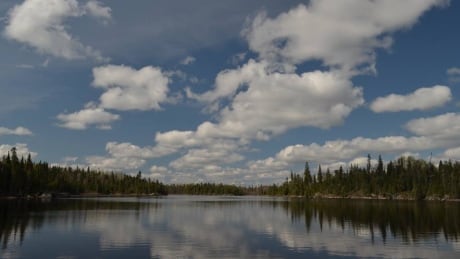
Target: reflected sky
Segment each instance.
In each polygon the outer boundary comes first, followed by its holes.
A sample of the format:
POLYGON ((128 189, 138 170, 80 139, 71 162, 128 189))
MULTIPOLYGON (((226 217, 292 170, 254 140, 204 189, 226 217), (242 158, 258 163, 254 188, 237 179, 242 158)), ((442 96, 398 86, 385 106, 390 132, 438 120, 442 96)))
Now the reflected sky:
POLYGON ((347 258, 364 257, 387 258, 457 258, 460 253, 460 244, 457 237, 460 232, 460 205, 456 203, 426 203, 386 201, 355 201, 343 200, 309 201, 262 197, 218 197, 171 196, 157 199, 119 198, 72 200, 61 200, 46 202, 18 201, 0 201, 0 240, 3 246, 0 252, 1 258, 196 258, 324 258, 347 258))

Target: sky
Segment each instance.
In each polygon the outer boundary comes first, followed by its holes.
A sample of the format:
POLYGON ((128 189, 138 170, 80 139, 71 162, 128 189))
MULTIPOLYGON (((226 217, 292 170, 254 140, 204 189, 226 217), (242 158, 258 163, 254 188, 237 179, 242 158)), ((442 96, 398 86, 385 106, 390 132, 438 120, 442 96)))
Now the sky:
POLYGON ((0 8, 0 155, 6 155, 13 146, 21 156, 31 155, 34 160, 62 166, 81 167, 132 174, 141 171, 143 176, 169 183, 219 182, 243 185, 282 183, 291 171, 301 173, 307 160, 313 173, 319 167, 332 169, 366 164, 368 153, 374 163, 380 154, 385 163, 404 155, 430 160, 460 160, 460 90, 460 35, 456 27, 460 22, 460 2, 444 0, 346 0, 342 1, 324 0, 303 1, 291 0, 214 1, 210 0, 141 0, 135 1, 113 0, 1 0, 0 8))

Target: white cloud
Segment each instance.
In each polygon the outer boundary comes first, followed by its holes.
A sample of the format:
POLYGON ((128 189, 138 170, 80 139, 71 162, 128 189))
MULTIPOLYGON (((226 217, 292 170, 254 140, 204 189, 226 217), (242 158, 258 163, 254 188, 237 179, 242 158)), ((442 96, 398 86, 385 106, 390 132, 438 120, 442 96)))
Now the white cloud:
POLYGON ((75 17, 80 17, 86 14, 87 9, 91 15, 109 19, 110 15, 109 8, 101 6, 98 2, 91 1, 84 7, 80 6, 76 0, 25 0, 23 3, 12 8, 9 12, 9 17, 4 33, 7 38, 11 39, 30 46, 36 49, 39 53, 52 55, 58 57, 71 60, 73 59, 92 58, 98 61, 106 61, 107 59, 102 56, 99 51, 84 45, 74 38, 68 32, 64 23, 68 18, 75 17))
POLYGON ((85 4, 85 9, 88 13, 89 14, 97 18, 101 18, 106 20, 110 20, 111 18, 111 8, 106 6, 103 6, 101 2, 92 0, 85 4))
POLYGON ((443 156, 447 158, 446 159, 460 160, 460 147, 454 147, 456 148, 451 148, 444 151, 443 156))
POLYGON ((147 66, 138 70, 122 65, 108 65, 94 68, 93 69, 93 75, 94 79, 92 83, 94 87, 102 88, 106 91, 100 97, 100 104, 89 102, 84 109, 70 114, 59 114, 57 117, 61 122, 60 126, 71 129, 87 129, 89 125, 94 125, 100 129, 111 129, 110 123, 120 119, 119 115, 108 112, 106 109, 123 110, 161 110, 160 103, 170 101, 167 96, 169 79, 159 68, 147 66))
POLYGON ((169 172, 168 168, 162 166, 158 166, 154 165, 150 167, 150 172, 153 174, 164 174, 169 172))
POLYGON ((169 78, 162 72, 160 68, 149 66, 144 67, 138 70, 122 65, 106 65, 108 66, 97 67, 93 69, 93 73, 94 79, 92 84, 96 87, 102 88, 106 91, 100 96, 100 107, 125 111, 128 110, 161 110, 160 103, 167 101, 168 86, 169 78))
POLYGON ((174 148, 178 148, 188 146, 193 146, 197 145, 197 141, 194 137, 194 132, 192 131, 181 131, 173 130, 164 133, 158 132, 155 137, 156 142, 160 143, 166 146, 169 146, 174 148))
POLYGON ((86 157, 86 162, 88 166, 105 171, 130 171, 137 170, 146 163, 147 158, 148 159, 164 156, 173 153, 169 149, 149 146, 142 147, 126 142, 122 143, 114 142, 108 142, 105 148, 108 154, 107 156, 92 156, 86 157))
MULTIPOLYGON (((365 168, 367 166, 368 162, 368 157, 364 157, 363 156, 355 158, 348 163, 348 165, 352 165, 357 166, 361 168, 365 168)), ((370 161, 371 167, 373 167, 377 166, 378 162, 379 161, 375 159, 371 159, 370 161)))
POLYGON ((187 56, 187 57, 183 59, 180 63, 180 64, 185 65, 189 65, 195 62, 196 60, 196 58, 192 56, 187 56))
POLYGON ((189 149, 186 154, 178 159, 171 162, 170 165, 173 168, 177 170, 189 169, 198 169, 203 168, 209 165, 215 165, 230 164, 244 159, 244 157, 236 153, 223 149, 189 149))
POLYGON ((161 182, 170 181, 169 177, 171 176, 171 172, 168 168, 161 166, 154 165, 150 167, 150 168, 148 177, 151 178, 161 181, 161 182))
POLYGON ((122 143, 114 142, 108 142, 106 145, 106 150, 111 156, 116 158, 119 157, 147 158, 153 158, 160 157, 171 154, 177 150, 166 147, 154 147, 150 146, 142 147, 126 142, 122 143))
POLYGON ((442 144, 426 137, 414 137, 392 136, 387 136, 373 139, 369 138, 358 137, 351 140, 342 140, 326 141, 322 146, 315 143, 308 145, 294 145, 286 147, 279 152, 276 156, 276 159, 288 162, 302 162, 306 160, 319 163, 335 163, 333 162, 348 160, 367 153, 384 153, 426 150, 432 148, 440 147, 442 144))
POLYGON ((6 156, 10 152, 13 147, 17 148, 16 149, 17 156, 20 158, 22 157, 26 158, 30 153, 32 159, 36 157, 37 155, 37 153, 29 150, 28 145, 23 143, 16 143, 15 145, 11 145, 5 144, 0 145, 0 157, 6 156))
POLYGON ((367 164, 367 157, 362 156, 366 154, 393 154, 398 153, 402 156, 412 156, 419 157, 418 151, 434 150, 441 148, 449 148, 442 154, 433 158, 433 161, 449 159, 460 159, 460 129, 460 115, 455 113, 448 113, 440 115, 426 118, 415 119, 408 122, 405 127, 416 136, 390 136, 375 138, 371 138, 357 137, 350 140, 339 140, 327 141, 321 145, 314 143, 307 145, 298 144, 285 147, 274 156, 263 160, 253 161, 249 163, 249 167, 256 169, 259 167, 269 169, 272 164, 274 170, 278 170, 287 169, 287 166, 292 163, 302 163, 306 161, 322 164, 323 168, 337 168, 341 165, 344 166, 352 164, 357 164, 362 166, 365 161, 367 164))
POLYGON ((421 136, 428 136, 432 138, 454 140, 460 137, 460 114, 456 113, 447 113, 436 116, 424 118, 415 119, 410 121, 405 125, 406 129, 415 134, 421 136))
POLYGON ((295 8, 274 18, 269 18, 263 13, 258 15, 243 33, 247 39, 251 50, 255 51, 264 59, 298 64, 308 60, 322 60, 325 65, 333 67, 337 66, 346 70, 352 70, 363 66, 368 70, 374 71, 376 53, 375 48, 389 48, 392 43, 391 33, 412 26, 424 12, 434 7, 449 3, 444 0, 431 0, 421 1, 417 0, 401 1, 373 1, 351 0, 345 1, 323 0, 313 0, 306 6, 302 4, 295 8))
MULTIPOLYGON (((375 138, 358 137, 348 140, 339 140, 327 141, 322 145, 315 143, 307 145, 294 145, 286 147, 274 156, 262 160, 248 161, 244 167, 228 167, 223 165, 241 161, 245 158, 239 152, 247 149, 248 142, 241 142, 220 137, 208 137, 200 131, 174 131, 162 133, 157 133, 155 146, 141 148, 128 143, 108 143, 106 148, 111 156, 108 161, 114 163, 117 157, 136 160, 150 158, 160 154, 154 150, 168 150, 167 154, 187 150, 185 154, 170 163, 168 167, 162 167, 153 174, 154 178, 162 179, 166 182, 198 182, 203 181, 254 184, 268 184, 284 180, 293 164, 300 163, 307 161, 322 165, 323 169, 335 170, 341 166, 345 169, 352 165, 365 166, 367 162, 366 154, 391 154, 414 155, 414 152, 450 147, 455 147, 459 145, 460 130, 436 133, 447 126, 442 122, 457 121, 457 114, 445 114, 434 117, 418 119, 410 122, 418 122, 414 128, 425 127, 422 125, 437 125, 436 127, 421 131, 419 136, 390 136, 375 138)), ((458 148, 451 148, 442 155, 443 159, 457 159, 458 148)), ((371 161, 373 167, 377 162, 374 157, 371 161)), ((460 125, 460 118, 457 123, 460 125)), ((438 160, 437 156, 434 160, 438 160)))
POLYGON ((136 170, 140 167, 144 165, 146 161, 144 159, 133 157, 113 157, 95 156, 91 156, 86 158, 86 162, 88 166, 94 169, 105 171, 121 171, 125 172, 127 171, 136 170))
POLYGON ((248 167, 252 172, 256 172, 260 173, 267 172, 269 173, 282 170, 286 170, 287 169, 289 165, 287 162, 275 159, 271 157, 268 158, 263 160, 249 161, 247 165, 248 165, 248 167))
POLYGON ((29 129, 22 127, 16 127, 15 129, 11 129, 4 127, 0 127, 0 136, 5 135, 16 135, 20 136, 33 135, 33 134, 29 129))
POLYGON ((217 124, 206 122, 198 127, 197 132, 209 135, 216 135, 224 137, 236 138, 240 137, 250 139, 267 139, 271 136, 283 133, 289 129, 304 126, 327 128, 341 124, 353 109, 361 105, 364 101, 362 97, 362 88, 354 87, 348 78, 338 73, 317 71, 304 73, 300 75, 287 73, 269 72, 266 63, 251 60, 241 68, 220 72, 216 79, 216 85, 214 89, 201 95, 194 94, 189 91, 187 96, 209 103, 214 103, 220 99, 232 98, 232 102, 220 111, 217 124), (239 89, 246 86, 245 91, 239 89))
POLYGON ((407 95, 403 95, 391 94, 384 97, 380 97, 373 101, 370 107, 373 111, 378 113, 385 112, 412 111, 410 110, 427 110, 432 108, 441 106, 448 102, 452 99, 452 95, 451 91, 449 87, 445 86, 435 85, 437 86, 420 88, 413 92, 407 95))
POLYGON ((394 157, 394 159, 397 159, 401 157, 409 157, 420 158, 420 153, 408 152, 404 152, 394 157))
POLYGON ((77 112, 67 114, 61 113, 56 118, 62 122, 58 125, 61 127, 77 130, 84 130, 93 125, 100 129, 111 129, 110 124, 115 121, 120 119, 120 116, 106 111, 102 108, 87 106, 86 108, 77 112))

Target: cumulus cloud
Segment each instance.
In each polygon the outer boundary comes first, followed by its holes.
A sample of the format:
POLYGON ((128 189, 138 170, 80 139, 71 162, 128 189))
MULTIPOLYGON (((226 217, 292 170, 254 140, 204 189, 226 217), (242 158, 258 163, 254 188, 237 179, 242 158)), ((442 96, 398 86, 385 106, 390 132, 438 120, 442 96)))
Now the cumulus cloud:
POLYGON ((415 134, 421 136, 428 136, 433 138, 444 139, 454 139, 460 137, 460 114, 456 113, 445 113, 437 116, 415 119, 408 122, 405 126, 406 129, 415 134))
POLYGON ((124 157, 143 158, 147 159, 148 158, 152 158, 161 157, 172 153, 173 149, 166 147, 151 147, 153 146, 140 147, 131 143, 127 142, 120 143, 116 142, 108 142, 106 145, 106 151, 113 157, 124 157))
POLYGON ((182 60, 181 60, 180 64, 185 65, 189 65, 195 62, 196 60, 196 58, 192 56, 187 56, 187 57, 182 60))
POLYGON ((447 158, 448 159, 460 160, 460 147, 454 147, 456 148, 451 148, 444 151, 443 156, 447 158))
POLYGON ((85 6, 81 6, 76 0, 26 0, 21 4, 17 5, 10 10, 6 28, 3 34, 8 38, 30 46, 34 48, 40 53, 71 60, 76 59, 90 58, 100 61, 108 60, 102 56, 99 51, 83 44, 77 40, 66 30, 65 21, 69 18, 83 16, 88 13, 93 16, 106 19, 110 19, 110 8, 102 6, 98 1, 89 1, 85 6))
POLYGON ((100 97, 100 103, 89 102, 85 108, 77 112, 66 114, 59 114, 57 117, 61 122, 59 126, 71 129, 87 129, 89 125, 94 125, 100 129, 111 129, 111 123, 120 119, 120 115, 110 113, 107 109, 126 111, 129 110, 139 110, 143 111, 150 110, 161 110, 160 103, 170 101, 167 95, 168 91, 169 77, 158 68, 149 66, 144 67, 138 70, 127 66, 119 65, 108 65, 93 68, 93 78, 92 86, 106 90, 100 97))
POLYGON ((5 144, 0 145, 0 157, 6 156, 11 150, 14 146, 16 148, 16 152, 18 157, 22 157, 26 158, 30 153, 31 157, 31 158, 35 158, 38 155, 37 152, 30 151, 27 144, 21 143, 16 143, 15 145, 11 145, 5 144))
POLYGON ((260 173, 267 172, 269 173, 282 170, 286 170, 287 169, 289 165, 287 162, 275 159, 276 158, 269 157, 269 158, 261 160, 251 161, 248 162, 247 165, 250 170, 254 172, 258 172, 260 173))
POLYGON ((264 59, 298 64, 308 60, 321 60, 328 66, 351 70, 364 66, 368 70, 374 70, 376 54, 374 49, 379 48, 388 49, 393 41, 390 33, 413 26, 424 12, 434 7, 446 4, 448 1, 442 0, 420 1, 416 0, 402 1, 371 1, 351 0, 345 1, 321 0, 313 0, 307 5, 302 4, 295 8, 274 18, 269 18, 263 13, 258 15, 243 33, 249 43, 250 49, 258 53, 264 59))
POLYGON ((87 12, 89 14, 94 17, 99 18, 106 20, 106 21, 111 19, 111 11, 112 11, 110 7, 104 6, 103 5, 101 2, 92 0, 85 4, 84 8, 87 12))
POLYGON ((203 133, 200 129, 196 132, 190 131, 172 131, 161 133, 157 133, 155 138, 156 144, 154 148, 158 152, 176 153, 181 150, 188 149, 184 155, 175 160, 170 163, 171 167, 177 170, 203 169, 212 165, 217 165, 230 164, 244 159, 244 157, 237 152, 245 149, 247 142, 219 137, 203 133))
POLYGON ((340 125, 353 110, 364 103, 362 89, 353 85, 351 79, 355 73, 351 71, 367 66, 373 68, 375 60, 375 49, 389 47, 392 41, 390 34, 395 31, 412 26, 425 11, 446 1, 410 1, 391 3, 380 1, 345 1, 338 4, 334 1, 313 1, 307 6, 301 5, 274 18, 269 18, 262 14, 258 15, 243 32, 252 50, 259 54, 259 61, 250 59, 246 64, 235 69, 224 70, 217 75, 213 89, 200 95, 187 88, 187 96, 207 104, 207 111, 217 113, 216 122, 204 122, 197 129, 195 134, 216 138, 240 138, 250 140, 267 140, 290 129, 304 126, 327 128, 340 125), (305 61, 318 59, 331 68, 331 71, 314 71, 296 73, 296 65, 305 61), (345 68, 337 71, 336 67, 345 68), (221 107, 222 102, 227 105, 221 107))
MULTIPOLYGON (((367 165, 369 161, 368 162, 368 157, 364 157, 363 156, 355 158, 348 163, 351 167, 351 165, 356 166, 363 168, 365 168, 367 165)), ((379 161, 375 159, 371 159, 370 162, 371 166, 373 167, 377 166, 378 162, 379 161)))
POLYGON ((278 170, 287 169, 288 165, 294 163, 302 163, 306 161, 322 164, 324 168, 336 168, 353 164, 362 166, 364 162, 367 162, 367 157, 362 156, 368 153, 381 154, 399 153, 402 156, 419 156, 418 151, 435 150, 441 148, 449 148, 444 152, 433 160, 460 159, 460 139, 460 115, 455 113, 447 113, 438 116, 415 119, 408 122, 405 126, 407 130, 417 136, 390 136, 375 138, 370 138, 358 137, 348 140, 337 140, 327 141, 322 145, 315 143, 304 145, 300 144, 288 146, 279 151, 274 157, 270 157, 263 160, 251 161, 248 168, 260 168, 278 170))
POLYGON ((442 146, 442 143, 435 141, 432 139, 424 136, 418 137, 390 136, 385 137, 375 138, 367 138, 359 137, 349 140, 341 140, 327 141, 322 145, 315 143, 307 145, 294 145, 286 147, 277 154, 275 158, 289 162, 301 162, 306 160, 318 162, 329 163, 346 160, 371 152, 383 153, 425 150, 442 146))
POLYGON ((244 157, 236 153, 223 149, 189 149, 186 154, 178 159, 171 162, 170 166, 175 169, 198 169, 203 168, 209 165, 215 165, 230 164, 244 159, 244 157))
POLYGON ((109 65, 94 68, 93 73, 94 79, 92 84, 96 87, 106 90, 100 97, 100 107, 104 108, 120 110, 160 110, 160 103, 165 102, 167 98, 169 78, 163 73, 160 68, 149 66, 144 67, 138 70, 127 66, 119 65, 109 65))
POLYGON ((105 171, 116 171, 116 172, 120 171, 124 172, 137 169, 145 164, 146 160, 144 159, 133 157, 113 157, 95 156, 91 156, 86 158, 86 162, 89 167, 100 170, 105 171))
POLYGON ((75 130, 82 130, 86 129, 91 126, 94 126, 99 129, 111 129, 110 124, 115 121, 120 119, 120 116, 106 111, 103 108, 87 106, 86 108, 77 112, 66 114, 62 113, 56 116, 58 120, 60 120, 59 126, 62 127, 75 130))
POLYGON ((4 127, 0 127, 0 136, 5 135, 15 135, 22 136, 31 135, 33 134, 29 129, 19 126, 21 127, 16 127, 15 129, 11 129, 4 127))
POLYGON ((150 168, 149 173, 146 177, 161 181, 162 182, 171 182, 172 172, 166 167, 162 166, 152 165, 150 168))
POLYGON ((412 93, 405 95, 390 94, 390 95, 384 97, 380 97, 373 101, 370 107, 372 111, 379 113, 384 112, 396 112, 403 111, 422 110, 426 110, 444 105, 452 99, 452 94, 450 88, 446 86, 436 85, 437 86, 420 88, 412 93))
MULTIPOLYGON (((154 173, 155 178, 170 182, 193 182, 206 181, 254 184, 280 182, 287 176, 292 165, 298 163, 310 162, 322 165, 323 169, 335 170, 341 166, 345 169, 352 165, 365 166, 367 162, 366 154, 389 154, 416 155, 418 151, 435 150, 441 148, 452 147, 440 155, 441 159, 459 159, 460 130, 454 130, 460 125, 459 115, 450 113, 432 117, 413 120, 406 125, 412 125, 407 129, 417 136, 390 136, 375 138, 358 137, 348 140, 337 140, 327 141, 322 144, 294 145, 285 147, 274 156, 265 159, 246 162, 246 166, 234 168, 229 165, 235 162, 241 161, 245 158, 239 153, 247 143, 217 138, 201 138, 197 132, 189 131, 177 131, 158 133, 156 137, 156 146, 142 148, 128 144, 109 143, 106 147, 111 157, 106 160, 115 164, 116 158, 121 157, 135 161, 147 159, 159 154, 153 151, 161 147, 169 152, 175 152, 186 149, 186 153, 170 163, 168 167, 162 167, 154 173), (442 133, 441 129, 450 127, 454 129, 442 133), (448 125, 442 123, 449 121, 453 123, 448 125), (423 128, 430 125, 435 125, 431 128, 423 128)), ((375 167, 376 160, 372 158, 371 165, 375 167)))
POLYGON ((289 129, 304 126, 327 128, 341 124, 353 109, 361 105, 364 101, 362 97, 362 89, 354 86, 348 78, 338 73, 316 71, 303 73, 299 75, 288 73, 268 72, 266 63, 251 60, 241 68, 221 72, 217 77, 215 88, 200 95, 188 92, 189 97, 208 103, 214 103, 221 99, 231 98, 232 102, 227 106, 221 109, 218 118, 218 123, 205 122, 196 129, 204 134, 235 138, 242 137, 250 139, 267 139, 271 136, 283 133, 289 129), (240 90, 246 86, 247 90, 240 90))
POLYGON ((154 165, 150 167, 150 170, 151 176, 159 176, 165 174, 169 172, 168 168, 166 167, 154 165))

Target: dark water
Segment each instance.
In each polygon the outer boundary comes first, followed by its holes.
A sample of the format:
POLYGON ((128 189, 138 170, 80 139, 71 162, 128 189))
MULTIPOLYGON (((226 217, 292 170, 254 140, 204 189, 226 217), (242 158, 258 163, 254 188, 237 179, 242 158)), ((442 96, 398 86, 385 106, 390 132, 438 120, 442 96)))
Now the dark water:
POLYGON ((44 202, 0 200, 0 258, 242 258, 353 258, 357 257, 394 258, 460 258, 460 203, 425 202, 367 201, 334 200, 308 201, 261 197, 217 197, 172 196, 163 198, 115 198, 60 200, 44 202))

